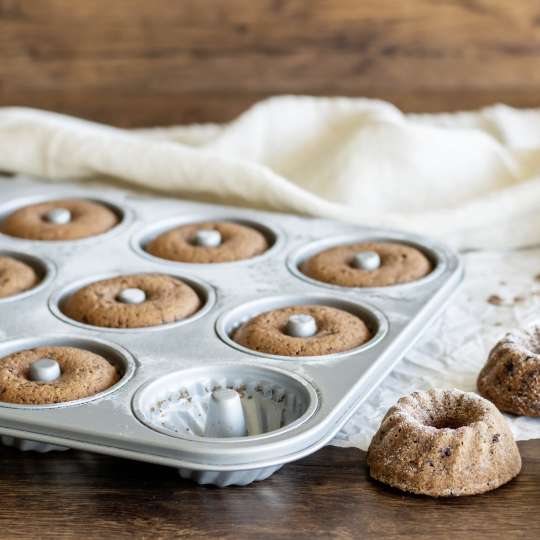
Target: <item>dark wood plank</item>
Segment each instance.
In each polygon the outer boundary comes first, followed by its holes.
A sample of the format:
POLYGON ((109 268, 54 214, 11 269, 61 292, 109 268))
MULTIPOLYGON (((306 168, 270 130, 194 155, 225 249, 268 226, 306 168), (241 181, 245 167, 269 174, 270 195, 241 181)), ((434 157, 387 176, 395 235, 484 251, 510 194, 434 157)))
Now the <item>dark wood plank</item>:
POLYGON ((197 486, 178 477, 173 469, 73 451, 43 455, 24 453, 5 448, 0 449, 0 538, 95 538, 114 537, 155 538, 181 537, 192 538, 371 538, 375 539, 394 538, 441 539, 460 538, 540 538, 540 440, 520 443, 524 464, 521 476, 494 492, 479 496, 440 500, 406 495, 370 480, 366 469, 364 453, 354 449, 325 448, 312 456, 288 466, 268 480, 247 487, 222 489, 197 486))
POLYGON ((389 99, 405 110, 426 111, 477 107, 501 100, 520 107, 540 105, 540 4, 535 0, 456 0, 452 1, 338 0, 185 0, 181 2, 136 0, 73 2, 69 0, 42 0, 35 2, 0 0, 0 105, 28 105, 62 111, 124 126, 166 124, 181 122, 229 120, 253 102, 272 94, 361 95, 389 99))

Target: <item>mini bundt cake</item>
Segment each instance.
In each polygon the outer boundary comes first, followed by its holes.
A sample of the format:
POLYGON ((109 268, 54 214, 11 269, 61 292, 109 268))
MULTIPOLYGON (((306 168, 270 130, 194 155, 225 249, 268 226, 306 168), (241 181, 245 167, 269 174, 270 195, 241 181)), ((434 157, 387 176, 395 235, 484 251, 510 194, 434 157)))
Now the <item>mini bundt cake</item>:
POLYGON ((517 330, 506 334, 495 346, 490 352, 487 363, 480 372, 477 382, 478 389, 481 395, 493 402, 500 410, 518 415, 535 416, 540 416, 540 326, 534 326, 527 330, 517 330))
POLYGON ((269 248, 268 241, 260 231, 250 225, 223 221, 216 222, 205 222, 188 224, 176 227, 161 234, 148 243, 145 249, 151 254, 160 258, 180 262, 203 264, 231 262, 249 259, 262 254, 269 248), (212 234, 208 238, 208 233, 212 234))
POLYGON ((269 311, 258 315, 247 321, 234 332, 233 339, 243 346, 256 351, 283 356, 319 356, 347 351, 366 343, 372 336, 371 332, 365 322, 358 316, 340 309, 322 305, 301 305, 286 307, 269 311), (288 328, 288 321, 295 316, 306 317, 312 320, 314 326, 313 333, 308 335, 298 335, 290 334, 288 328))
POLYGON ((74 347, 54 346, 50 347, 46 346, 16 352, 0 359, 0 401, 4 402, 31 405, 40 405, 67 402, 93 396, 108 389, 119 381, 121 375, 116 368, 105 358, 92 352, 74 347), (58 376, 53 379, 32 379, 32 365, 45 359, 54 362, 58 367, 58 376))
POLYGON ((93 326, 113 328, 141 328, 172 323, 192 316, 201 306, 201 298, 191 286, 180 279, 172 276, 154 273, 144 273, 141 274, 122 275, 93 282, 79 289, 66 299, 62 306, 63 313, 72 319, 93 326), (131 298, 134 292, 136 298, 131 298))
POLYGON ((0 299, 16 295, 26 291, 36 286, 39 282, 40 278, 34 268, 26 263, 13 257, 0 255, 0 299))
POLYGON ((418 280, 430 273, 433 269, 432 263, 422 251, 410 245, 394 242, 363 242, 346 245, 338 245, 322 251, 314 255, 303 262, 300 269, 306 275, 318 281, 346 287, 383 287, 407 283, 418 280), (354 260, 356 255, 371 253, 377 258, 376 267, 368 269, 356 266, 354 260))
POLYGON ((386 414, 369 447, 367 460, 371 476, 377 480, 404 491, 437 497, 471 495, 490 491, 508 482, 521 471, 521 458, 512 434, 503 416, 492 403, 474 394, 455 390, 432 389, 402 397, 386 414))
POLYGON ((109 207, 100 202, 82 199, 66 199, 62 200, 51 200, 19 208, 5 218, 0 225, 0 231, 11 236, 32 240, 59 241, 83 239, 105 233, 118 224, 120 218, 109 207))

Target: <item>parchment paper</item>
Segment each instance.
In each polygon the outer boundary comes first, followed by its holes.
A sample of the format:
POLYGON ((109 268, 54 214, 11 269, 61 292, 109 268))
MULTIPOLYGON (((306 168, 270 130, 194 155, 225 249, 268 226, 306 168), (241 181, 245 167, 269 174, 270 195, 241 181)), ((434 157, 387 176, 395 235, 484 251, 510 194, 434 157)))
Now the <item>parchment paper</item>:
MULTIPOLYGON (((442 316, 433 323, 419 342, 394 369, 361 407, 331 444, 339 446, 352 446, 366 450, 386 411, 402 396, 413 391, 432 387, 447 388, 456 388, 466 391, 476 391, 476 378, 494 344, 510 329, 540 321, 540 275, 540 247, 506 252, 473 252, 463 255, 466 272, 465 280, 460 291, 442 316)), ((517 441, 540 437, 540 419, 506 415, 517 441)))

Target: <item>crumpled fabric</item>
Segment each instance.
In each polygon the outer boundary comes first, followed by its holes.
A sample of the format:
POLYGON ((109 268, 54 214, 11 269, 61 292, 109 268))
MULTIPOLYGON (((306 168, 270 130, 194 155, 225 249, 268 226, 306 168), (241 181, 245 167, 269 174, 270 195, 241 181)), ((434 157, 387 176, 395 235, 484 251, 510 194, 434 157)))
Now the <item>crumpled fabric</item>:
POLYGON ((359 98, 323 98, 283 96, 261 101, 227 125, 178 126, 147 130, 125 130, 39 110, 23 108, 0 108, 0 169, 54 179, 79 179, 112 178, 173 195, 325 217, 366 225, 393 227, 437 236, 456 247, 514 247, 534 244, 540 235, 540 110, 520 110, 498 105, 477 111, 447 114, 404 114, 388 102, 359 98))

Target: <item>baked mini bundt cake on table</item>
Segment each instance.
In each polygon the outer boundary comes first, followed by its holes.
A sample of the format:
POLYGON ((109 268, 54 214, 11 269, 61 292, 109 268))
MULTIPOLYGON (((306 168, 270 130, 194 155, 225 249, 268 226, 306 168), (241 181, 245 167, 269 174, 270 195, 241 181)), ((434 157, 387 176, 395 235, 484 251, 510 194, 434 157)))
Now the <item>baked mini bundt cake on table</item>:
POLYGON ((500 410, 518 415, 533 416, 540 416, 540 326, 533 326, 527 330, 518 330, 507 333, 495 346, 490 352, 487 363, 480 372, 477 382, 478 389, 481 395, 493 402, 500 410))
POLYGON ((403 491, 437 497, 480 494, 494 489, 508 482, 521 471, 521 457, 507 422, 494 405, 476 394, 453 390, 430 389, 403 397, 386 414, 369 447, 367 460, 371 476, 377 480, 403 491))

